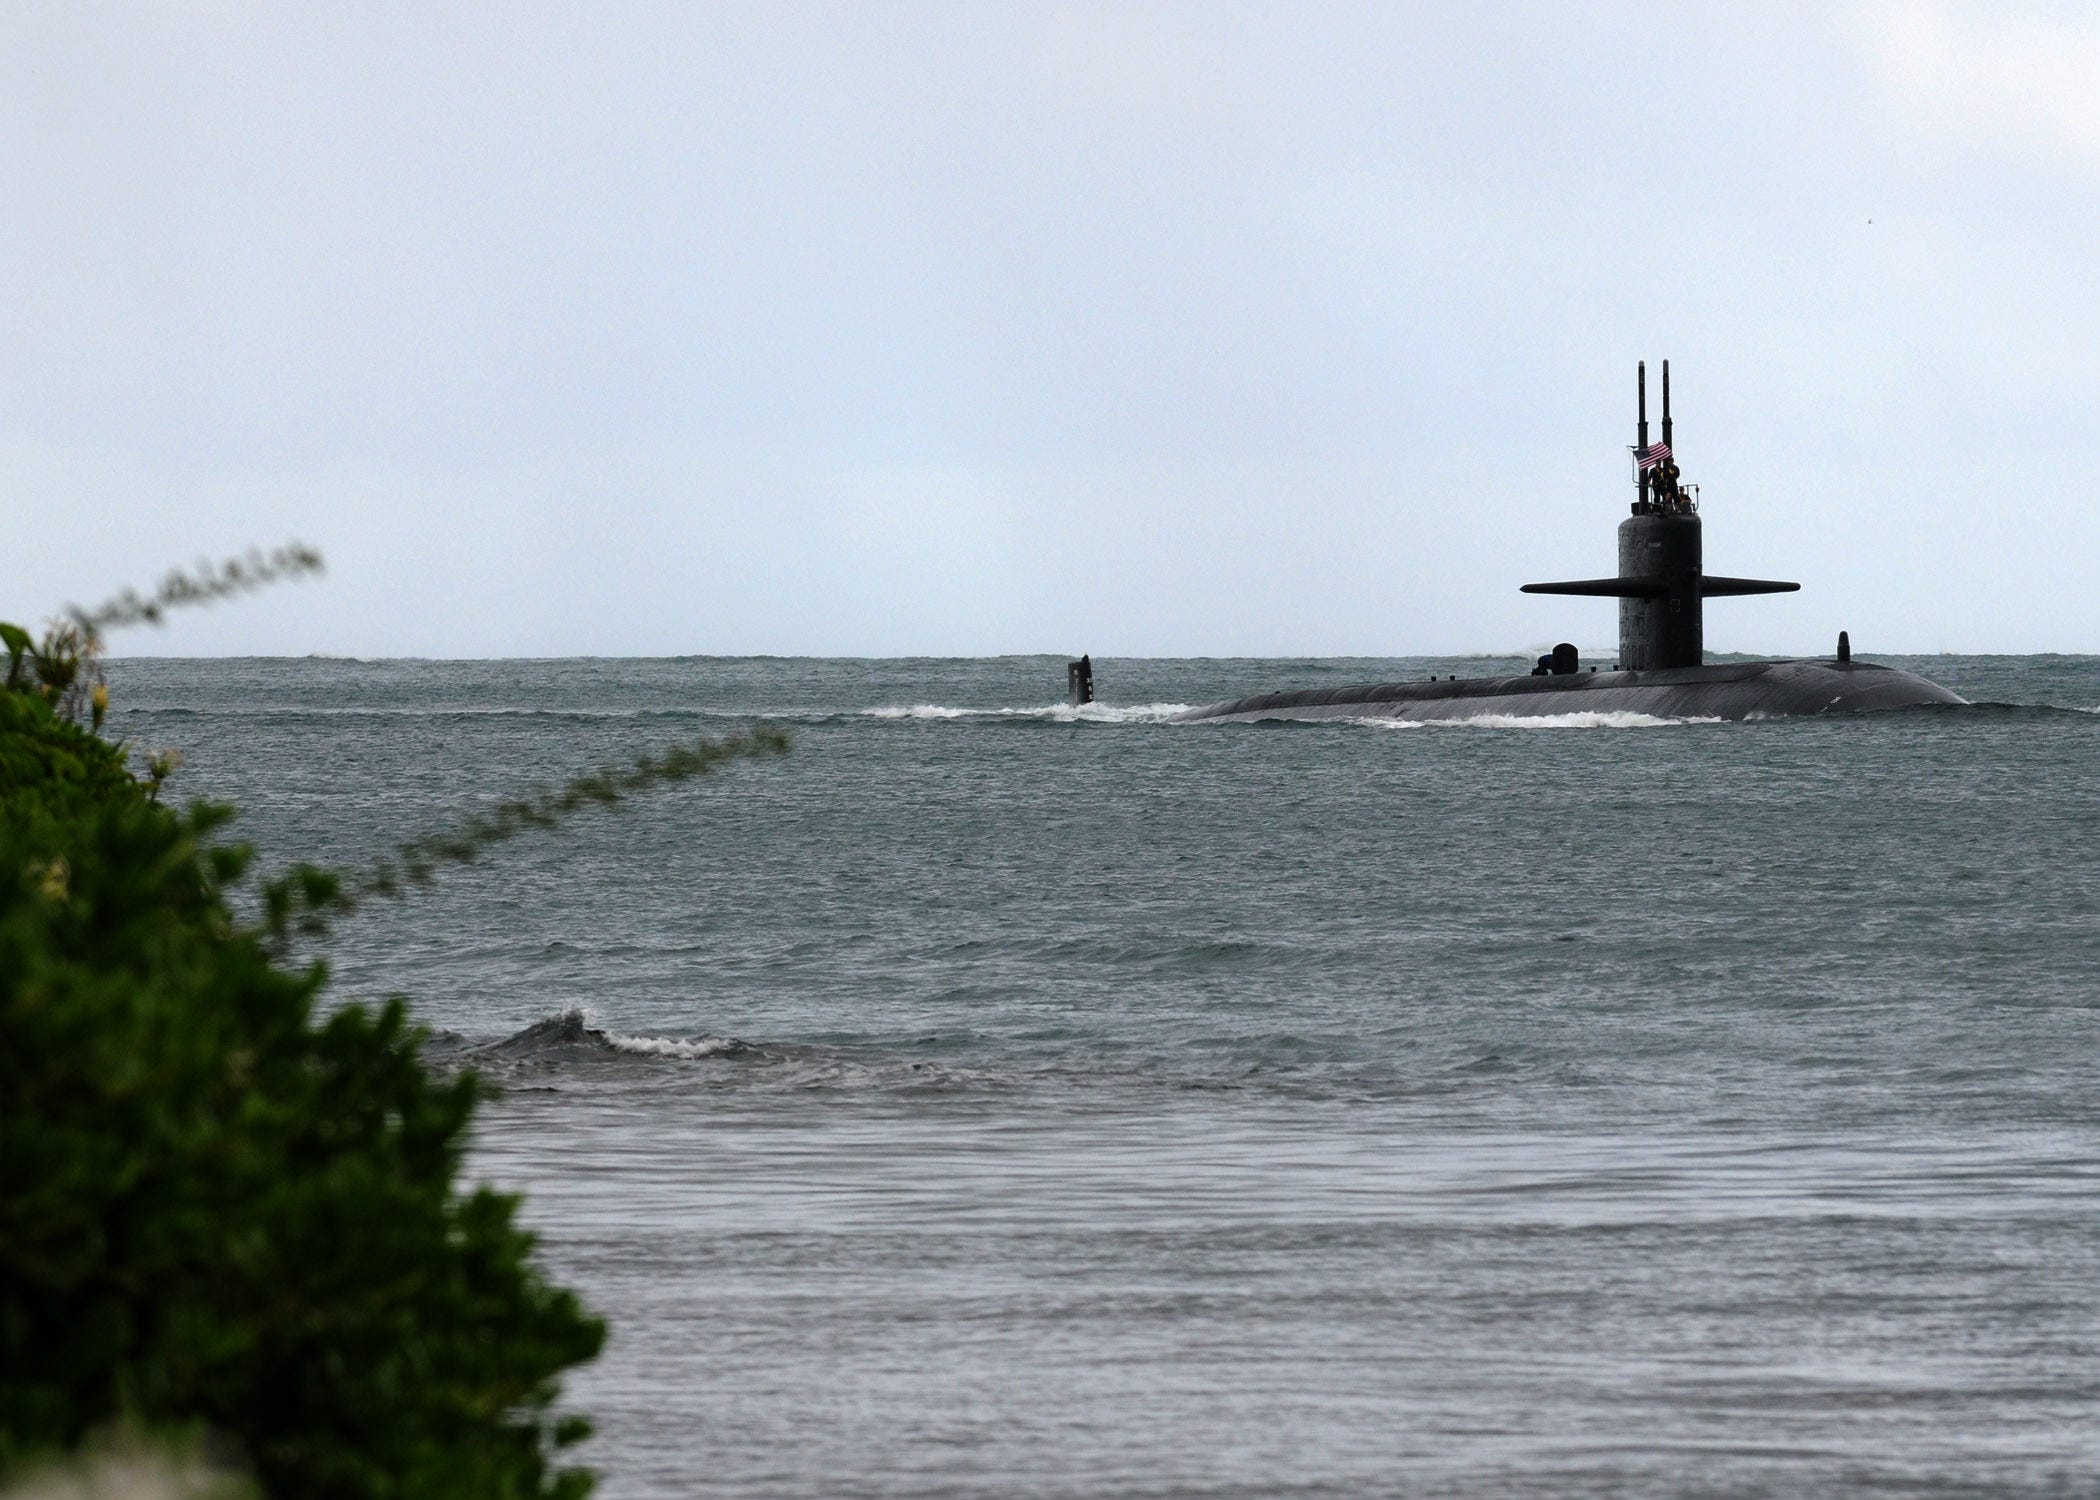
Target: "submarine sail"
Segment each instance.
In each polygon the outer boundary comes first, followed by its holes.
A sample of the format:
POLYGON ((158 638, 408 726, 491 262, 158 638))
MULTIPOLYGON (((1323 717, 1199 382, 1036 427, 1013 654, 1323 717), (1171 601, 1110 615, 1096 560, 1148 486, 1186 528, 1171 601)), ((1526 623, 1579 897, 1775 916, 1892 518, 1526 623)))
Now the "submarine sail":
POLYGON ((1635 458, 1639 495, 1618 532, 1619 573, 1616 578, 1523 585, 1523 593, 1617 596, 1620 601, 1619 666, 1632 671, 1703 665, 1703 599, 1713 597, 1798 591, 1799 583, 1704 575, 1697 487, 1684 485, 1674 457, 1668 361, 1662 365, 1662 442, 1649 445, 1644 361, 1637 368, 1638 413, 1635 458))
POLYGON ((1945 687, 1900 669, 1853 660, 1844 636, 1835 658, 1706 665, 1703 646, 1703 607, 1705 599, 1797 591, 1799 583, 1705 574, 1698 489, 1684 482, 1674 452, 1668 361, 1663 362, 1661 441, 1650 443, 1644 362, 1637 366, 1636 499, 1618 529, 1618 572, 1613 577, 1522 585, 1525 593, 1618 598, 1620 606, 1619 656, 1611 671, 1583 670, 1573 646, 1559 645, 1529 676, 1419 681, 1272 693, 1215 704, 1180 715, 1175 722, 1277 718, 1365 717, 1434 720, 1496 716, 1543 717, 1590 712, 1634 712, 1660 717, 1742 718, 1791 716, 1965 702, 1945 687))

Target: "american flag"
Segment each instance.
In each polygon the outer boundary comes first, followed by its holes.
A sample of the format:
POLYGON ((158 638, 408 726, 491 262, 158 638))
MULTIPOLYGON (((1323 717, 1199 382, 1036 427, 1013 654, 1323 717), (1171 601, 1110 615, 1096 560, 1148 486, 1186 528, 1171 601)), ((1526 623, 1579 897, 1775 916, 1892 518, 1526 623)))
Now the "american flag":
POLYGON ((1671 449, 1666 443, 1656 443, 1648 447, 1639 457, 1638 467, 1642 470, 1646 470, 1671 458, 1671 449))

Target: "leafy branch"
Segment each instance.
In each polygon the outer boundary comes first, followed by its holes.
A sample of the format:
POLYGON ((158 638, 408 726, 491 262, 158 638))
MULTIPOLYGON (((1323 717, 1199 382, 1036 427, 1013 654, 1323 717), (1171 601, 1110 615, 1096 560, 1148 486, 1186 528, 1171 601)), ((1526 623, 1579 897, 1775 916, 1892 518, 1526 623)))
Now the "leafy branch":
POLYGON ((321 552, 294 541, 265 554, 259 549, 250 549, 245 555, 215 564, 208 560, 199 563, 193 572, 171 571, 149 597, 129 588, 91 610, 69 607, 68 616, 92 637, 105 630, 140 624, 161 625, 166 610, 214 601, 260 588, 281 580, 324 571, 325 565, 321 552))
POLYGON ((108 693, 101 669, 104 631, 140 624, 160 625, 168 609, 204 603, 259 588, 279 580, 324 571, 324 560, 318 551, 295 541, 266 554, 257 549, 220 563, 201 562, 193 572, 171 571, 149 597, 129 588, 91 610, 69 605, 62 618, 49 624, 40 643, 18 625, 0 622, 0 642, 8 656, 6 690, 32 693, 48 702, 62 718, 77 724, 85 717, 98 732, 108 711, 108 693))
POLYGON ((485 851, 531 830, 551 829, 590 807, 618 805, 641 791, 709 775, 738 760, 760 760, 787 754, 793 738, 776 725, 761 723, 751 729, 640 756, 629 765, 582 773, 553 789, 502 802, 451 827, 406 841, 363 873, 346 875, 304 862, 263 883, 264 932, 281 951, 294 933, 324 935, 335 918, 353 913, 373 900, 398 898, 432 883, 443 867, 475 864, 485 851))

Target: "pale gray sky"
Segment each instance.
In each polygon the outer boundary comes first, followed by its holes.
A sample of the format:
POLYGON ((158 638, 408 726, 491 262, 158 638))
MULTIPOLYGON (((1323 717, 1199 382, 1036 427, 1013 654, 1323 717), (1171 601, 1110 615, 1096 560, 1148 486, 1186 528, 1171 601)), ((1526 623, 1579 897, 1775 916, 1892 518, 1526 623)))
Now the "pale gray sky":
POLYGON ((2100 439, 2100 15, 2092 7, 1921 0, 1852 4, 489 4, 13 3, 0 16, 0 484, 11 523, 0 557, 0 617, 32 620, 195 558, 299 538, 327 552, 331 575, 117 640, 119 652, 489 655, 716 653, 1433 653, 1614 640, 1613 603, 1519 596, 1519 582, 1607 573, 1626 500, 1634 360, 1672 358, 1682 468, 1703 487, 1713 571, 1801 579, 1801 595, 1714 603, 1711 648, 1807 653, 1848 627, 1862 650, 2100 650, 2100 570, 2090 477, 2100 439))

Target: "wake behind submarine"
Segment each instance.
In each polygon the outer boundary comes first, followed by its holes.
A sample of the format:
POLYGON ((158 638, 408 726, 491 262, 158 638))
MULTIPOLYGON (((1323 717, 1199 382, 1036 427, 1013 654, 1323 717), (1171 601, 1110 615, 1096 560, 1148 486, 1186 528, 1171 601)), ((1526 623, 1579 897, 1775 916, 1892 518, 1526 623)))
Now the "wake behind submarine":
POLYGON ((1262 694, 1189 710, 1170 722, 1367 718, 1415 721, 1629 712, 1661 718, 1746 719, 1876 710, 1967 701, 1938 684, 1901 669, 1854 660, 1842 631, 1835 658, 1704 664, 1702 608, 1706 598, 1796 591, 1798 583, 1710 575, 1704 572, 1697 486, 1683 484, 1673 456, 1668 361, 1662 365, 1661 442, 1649 443, 1644 362, 1638 366, 1637 443, 1632 447, 1638 496, 1619 528, 1617 577, 1523 585, 1526 593, 1617 597, 1620 602, 1619 658, 1609 671, 1584 670, 1573 645, 1559 645, 1527 676, 1394 682, 1262 694))

